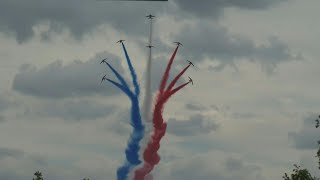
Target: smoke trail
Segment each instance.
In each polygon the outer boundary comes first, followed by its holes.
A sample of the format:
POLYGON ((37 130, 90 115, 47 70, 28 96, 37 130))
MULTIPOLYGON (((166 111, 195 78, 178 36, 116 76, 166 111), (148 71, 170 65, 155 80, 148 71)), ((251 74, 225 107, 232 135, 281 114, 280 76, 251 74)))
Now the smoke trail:
MULTIPOLYGON (((143 107, 143 119, 145 123, 145 135, 141 142, 141 148, 140 155, 142 158, 143 154, 143 150, 145 149, 150 138, 150 136, 152 129, 152 116, 151 111, 152 101, 151 82, 151 68, 152 50, 151 45, 152 47, 152 19, 150 19, 150 26, 149 43, 147 47, 149 47, 148 55, 147 55, 146 74, 145 89, 145 93, 143 107)), ((131 174, 131 178, 133 175, 134 174, 131 174)))
POLYGON ((112 80, 108 79, 107 78, 108 81, 117 87, 121 90, 126 94, 129 96, 127 97, 132 97, 133 95, 131 91, 129 90, 128 86, 123 87, 122 85, 112 80))
POLYGON ((123 85, 120 84, 109 79, 107 79, 108 81, 120 89, 128 96, 131 101, 131 123, 130 123, 133 128, 133 130, 128 141, 127 147, 125 151, 126 159, 126 160, 122 166, 117 169, 117 174, 118 180, 126 180, 130 171, 131 170, 136 166, 141 163, 141 160, 139 160, 139 152, 140 148, 139 143, 142 138, 143 138, 144 134, 144 127, 141 120, 140 110, 139 103, 138 95, 133 93, 129 88, 123 77, 108 63, 107 64, 109 67, 123 84, 123 85))
POLYGON ((163 93, 169 74, 170 68, 175 56, 179 46, 177 46, 174 52, 169 61, 165 72, 163 75, 159 89, 153 114, 153 121, 154 131, 152 136, 143 153, 144 162, 142 167, 140 167, 135 171, 134 176, 134 180, 139 180, 146 177, 148 174, 148 179, 152 179, 152 175, 150 173, 156 164, 160 161, 160 156, 156 153, 160 147, 160 139, 164 136, 166 129, 166 124, 163 120, 162 115, 163 107, 165 102, 162 103, 161 99, 166 97, 166 95, 170 95, 168 98, 178 90, 185 86, 187 83, 185 85, 179 86, 179 89, 174 89, 172 94, 171 90, 174 85, 177 81, 188 68, 190 65, 188 66, 179 73, 170 84, 168 89, 163 93))
POLYGON ((138 97, 140 93, 140 91, 139 85, 137 81, 137 76, 133 67, 131 63, 131 61, 128 54, 123 42, 121 43, 125 54, 126 58, 130 71, 132 78, 133 84, 135 89, 135 93, 138 97))
POLYGON ((110 69, 111 69, 118 79, 122 84, 124 86, 128 89, 129 89, 129 87, 124 79, 111 65, 107 62, 106 63, 110 69))
MULTIPOLYGON (((184 84, 183 84, 172 90, 171 91, 172 88, 178 80, 183 74, 190 66, 190 64, 182 70, 174 79, 169 85, 163 94, 159 90, 157 97, 156 102, 153 113, 153 121, 154 131, 150 140, 148 144, 143 153, 143 159, 144 161, 143 166, 136 170, 135 169, 134 176, 134 180, 142 180, 146 178, 149 180, 153 179, 151 174, 150 173, 153 169, 155 165, 159 163, 160 159, 160 157, 158 153, 158 151, 160 147, 160 142, 162 138, 165 134, 167 126, 168 125, 164 122, 162 114, 164 107, 165 104, 171 96, 184 87, 188 84, 191 82, 188 82, 184 84)), ((163 79, 167 78, 169 77, 164 77, 169 75, 169 73, 165 73, 162 78, 163 79)))
POLYGON ((138 97, 134 96, 131 99, 132 103, 131 110, 131 124, 133 127, 133 131, 130 136, 127 147, 125 151, 127 161, 120 167, 118 168, 117 172, 118 180, 126 180, 128 177, 128 175, 132 169, 141 163, 141 161, 139 158, 139 149, 140 151, 139 141, 143 138, 144 134, 144 127, 142 123, 141 124, 141 120, 138 97))
POLYGON ((135 171, 133 180, 142 180, 147 176, 147 180, 151 180, 153 179, 151 174, 150 173, 153 169, 155 165, 159 163, 160 159, 160 157, 158 153, 158 151, 160 147, 160 142, 163 136, 165 135, 167 124, 164 122, 162 113, 163 113, 164 106, 170 97, 191 82, 187 82, 179 86, 171 91, 166 91, 166 93, 162 95, 158 93, 157 99, 154 110, 153 117, 154 128, 154 132, 148 145, 143 154, 144 162, 143 167, 140 168, 135 171))
MULTIPOLYGON (((149 51, 147 65, 146 77, 145 92, 144 104, 143 111, 143 117, 146 122, 150 122, 151 120, 151 107, 152 103, 151 86, 151 49, 153 48, 149 47, 149 51)), ((152 19, 150 19, 150 27, 149 42, 149 46, 153 45, 152 44, 152 19)))
POLYGON ((165 72, 161 81, 160 87, 159 90, 160 94, 162 94, 166 84, 166 82, 169 76, 169 72, 175 56, 177 51, 179 47, 179 45, 178 45, 175 50, 173 54, 170 59, 165 71, 165 72))
POLYGON ((190 64, 184 68, 174 79, 169 85, 166 91, 171 91, 171 90, 175 84, 178 80, 190 66, 192 64, 190 64))

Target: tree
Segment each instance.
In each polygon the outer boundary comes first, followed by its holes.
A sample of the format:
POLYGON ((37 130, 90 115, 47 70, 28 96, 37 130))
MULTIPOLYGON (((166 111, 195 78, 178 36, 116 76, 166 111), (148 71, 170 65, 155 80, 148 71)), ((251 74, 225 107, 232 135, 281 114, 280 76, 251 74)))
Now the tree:
MULTIPOLYGON (((285 173, 285 175, 283 177, 284 180, 320 180, 320 178, 313 177, 307 169, 300 169, 300 166, 294 164, 295 169, 294 167, 292 174, 289 177, 287 173, 285 173)), ((318 167, 320 170, 320 146, 319 146, 316 157, 318 158, 318 167)), ((319 128, 319 119, 315 119, 316 123, 315 127, 318 128, 319 128)), ((318 145, 320 145, 320 139, 318 142, 318 145)), ((320 118, 320 114, 319 117, 317 118, 320 118)))
POLYGON ((300 166, 299 166, 295 164, 294 163, 294 167, 293 172, 290 177, 289 177, 287 173, 285 173, 285 175, 283 177, 284 180, 319 180, 318 178, 314 177, 313 178, 307 169, 300 169, 300 166))
POLYGON ((35 176, 37 177, 32 179, 34 180, 43 180, 42 173, 40 171, 36 171, 34 174, 34 176, 35 176))

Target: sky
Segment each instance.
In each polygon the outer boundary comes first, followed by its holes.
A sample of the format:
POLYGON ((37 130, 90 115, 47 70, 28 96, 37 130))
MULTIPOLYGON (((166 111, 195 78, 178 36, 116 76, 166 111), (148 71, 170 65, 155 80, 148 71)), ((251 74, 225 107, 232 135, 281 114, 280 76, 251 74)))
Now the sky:
POLYGON ((101 77, 106 74, 110 77, 115 78, 106 67, 99 64, 102 58, 108 57, 112 65, 129 79, 129 73, 122 49, 116 41, 123 39, 137 73, 143 95, 147 57, 147 48, 149 32, 149 21, 144 17, 150 13, 156 16, 153 27, 152 90, 155 95, 166 64, 175 48, 174 41, 180 41, 183 45, 178 51, 171 74, 176 74, 191 60, 196 67, 190 68, 184 76, 193 77, 194 85, 183 89, 168 102, 164 112, 164 117, 168 124, 167 135, 162 139, 160 152, 161 160, 153 172, 154 179, 182 180, 187 179, 212 180, 270 180, 281 179, 285 172, 291 172, 295 163, 309 169, 313 175, 320 175, 315 157, 319 133, 314 127, 320 108, 320 84, 318 80, 320 63, 319 38, 320 26, 316 19, 319 15, 320 0, 230 0, 226 1, 216 0, 171 0, 167 2, 68 0, 0 0, 0 179, 13 180, 31 179, 36 170, 41 171, 47 180, 81 179, 85 177, 95 180, 116 179, 116 170, 124 160, 123 151, 130 133, 129 115, 130 101, 117 89, 107 83, 100 85, 101 77))

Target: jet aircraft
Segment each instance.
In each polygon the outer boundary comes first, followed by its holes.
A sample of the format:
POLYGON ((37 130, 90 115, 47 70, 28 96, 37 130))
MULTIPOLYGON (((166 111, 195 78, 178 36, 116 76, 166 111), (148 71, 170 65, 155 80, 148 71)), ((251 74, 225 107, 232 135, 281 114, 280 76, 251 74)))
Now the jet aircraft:
POLYGON ((179 42, 173 42, 176 43, 178 46, 182 45, 180 46, 184 46, 179 42))
POLYGON ((194 66, 194 65, 191 61, 187 60, 188 61, 190 65, 194 66))
POLYGON ((117 41, 117 43, 121 43, 126 40, 123 40, 119 39, 121 40, 117 41))
POLYGON ((104 60, 108 59, 106 58, 104 59, 100 62, 100 64, 104 63, 108 63, 104 60))
POLYGON ((106 75, 104 75, 102 79, 100 84, 105 80, 107 80, 106 75))
POLYGON ((188 75, 189 81, 190 82, 191 82, 193 86, 193 81, 188 75))
POLYGON ((145 16, 148 17, 149 19, 153 19, 151 18, 156 17, 154 16, 150 14, 151 15, 145 16))

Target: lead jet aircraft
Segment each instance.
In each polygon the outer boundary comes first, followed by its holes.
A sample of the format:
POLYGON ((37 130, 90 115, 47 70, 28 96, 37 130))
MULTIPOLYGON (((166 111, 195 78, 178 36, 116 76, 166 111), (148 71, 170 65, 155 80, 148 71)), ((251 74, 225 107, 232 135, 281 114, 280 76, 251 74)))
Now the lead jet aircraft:
POLYGON ((148 17, 149 19, 153 19, 151 18, 156 17, 154 16, 150 14, 151 15, 145 16, 148 17))

